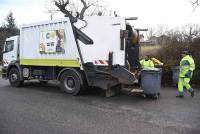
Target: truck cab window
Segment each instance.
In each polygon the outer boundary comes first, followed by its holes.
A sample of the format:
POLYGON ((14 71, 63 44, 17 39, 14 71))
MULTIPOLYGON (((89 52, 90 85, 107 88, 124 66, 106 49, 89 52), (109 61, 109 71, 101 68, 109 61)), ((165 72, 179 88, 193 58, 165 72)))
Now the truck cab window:
POLYGON ((5 47, 5 51, 4 52, 6 53, 12 51, 14 48, 14 41, 13 40, 11 41, 6 41, 5 47))

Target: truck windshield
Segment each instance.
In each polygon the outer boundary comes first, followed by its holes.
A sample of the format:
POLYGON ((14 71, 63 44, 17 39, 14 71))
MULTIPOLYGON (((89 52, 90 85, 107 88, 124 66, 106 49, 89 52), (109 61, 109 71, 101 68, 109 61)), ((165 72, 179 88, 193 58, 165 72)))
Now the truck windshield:
POLYGON ((12 51, 14 48, 14 40, 10 40, 12 41, 6 41, 4 52, 6 53, 12 51))

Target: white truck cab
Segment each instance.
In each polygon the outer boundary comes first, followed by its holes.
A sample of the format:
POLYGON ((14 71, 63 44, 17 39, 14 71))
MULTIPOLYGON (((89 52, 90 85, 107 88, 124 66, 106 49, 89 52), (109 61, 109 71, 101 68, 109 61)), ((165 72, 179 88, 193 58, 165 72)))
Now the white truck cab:
POLYGON ((19 47, 19 36, 12 36, 14 37, 7 38, 4 46, 3 59, 3 67, 8 67, 9 64, 14 61, 17 61, 19 57, 18 49, 19 47))

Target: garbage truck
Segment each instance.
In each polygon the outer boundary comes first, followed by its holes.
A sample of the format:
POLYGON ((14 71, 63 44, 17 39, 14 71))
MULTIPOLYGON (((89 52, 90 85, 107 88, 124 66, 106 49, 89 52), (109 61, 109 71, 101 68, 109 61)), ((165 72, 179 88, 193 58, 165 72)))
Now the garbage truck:
POLYGON ((97 87, 106 91, 106 95, 110 96, 115 93, 115 90, 120 88, 123 85, 132 85, 137 82, 137 78, 132 70, 139 68, 139 43, 133 41, 134 29, 126 21, 130 19, 119 17, 91 16, 92 17, 85 17, 84 20, 77 20, 74 22, 68 17, 61 19, 23 25, 20 28, 20 35, 7 38, 5 43, 3 57, 3 65, 2 74, 3 78, 8 79, 11 86, 16 87, 23 86, 24 81, 33 80, 37 80, 42 83, 46 83, 50 80, 56 80, 60 82, 60 87, 66 92, 75 96, 89 87, 97 87))

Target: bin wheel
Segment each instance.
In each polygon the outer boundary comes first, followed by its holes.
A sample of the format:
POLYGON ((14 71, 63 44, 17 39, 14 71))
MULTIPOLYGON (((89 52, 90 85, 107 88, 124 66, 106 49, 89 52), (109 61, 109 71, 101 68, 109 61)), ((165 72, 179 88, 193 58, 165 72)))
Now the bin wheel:
POLYGON ((157 100, 159 98, 159 94, 157 94, 153 96, 153 99, 157 100))
POLYGON ((144 98, 147 98, 147 95, 145 94, 140 95, 144 98))

